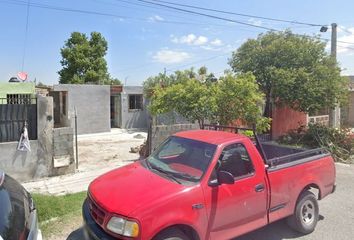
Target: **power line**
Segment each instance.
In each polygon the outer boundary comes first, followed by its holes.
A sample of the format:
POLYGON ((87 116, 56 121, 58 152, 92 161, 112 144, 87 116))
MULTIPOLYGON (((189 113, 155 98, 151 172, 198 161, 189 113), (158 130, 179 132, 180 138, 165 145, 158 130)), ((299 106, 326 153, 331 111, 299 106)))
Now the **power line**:
POLYGON ((21 70, 23 73, 24 69, 25 60, 27 44, 28 33, 29 17, 30 4, 30 0, 27 1, 26 22, 25 28, 24 45, 23 51, 22 62, 21 70))
POLYGON ((354 43, 352 42, 341 41, 337 40, 337 42, 342 43, 349 44, 353 44, 354 46, 354 43))
POLYGON ((187 64, 182 65, 169 69, 166 70, 170 72, 171 72, 176 70, 182 68, 193 65, 200 63, 201 63, 213 60, 223 56, 229 55, 229 54, 233 52, 231 51, 229 52, 224 54, 218 55, 205 59, 192 62, 191 62, 187 64))
POLYGON ((221 17, 213 15, 203 13, 185 9, 171 6, 154 2, 152 2, 144 0, 137 0, 137 1, 146 3, 154 5, 161 6, 166 8, 173 9, 177 11, 184 12, 196 15, 207 17, 215 19, 222 20, 229 22, 231 22, 244 25, 253 27, 263 29, 270 31, 278 31, 272 28, 261 26, 253 24, 240 21, 223 17, 221 17))
MULTIPOLYGON (((29 3, 29 6, 37 8, 48 9, 61 11, 70 12, 80 13, 96 15, 113 17, 124 18, 130 18, 130 17, 113 14, 109 13, 105 13, 101 12, 84 10, 67 8, 59 7, 45 4, 41 4, 32 2, 33 3, 29 3)), ((1 1, 3 2, 11 4, 18 5, 26 6, 27 4, 27 2, 23 1, 8 1, 4 0, 6 1, 1 1)))
POLYGON ((351 47, 339 45, 337 43, 337 47, 346 48, 347 49, 354 50, 354 47, 351 47))
MULTIPOLYGON (((147 19, 141 18, 137 18, 126 16, 109 13, 94 11, 67 8, 59 7, 51 5, 41 4, 32 2, 28 5, 34 8, 46 9, 58 11, 69 12, 76 13, 93 15, 102 16, 112 17, 125 19, 129 19, 137 21, 146 22, 151 22, 153 21, 147 19)), ((201 23, 192 22, 178 21, 173 21, 165 20, 159 21, 157 20, 153 22, 156 23, 168 24, 187 25, 199 25, 204 26, 209 25, 227 27, 226 25, 217 24, 201 23)), ((6 0, 0 0, 0 2, 6 3, 14 5, 27 6, 27 2, 23 1, 19 1, 13 0, 12 1, 6 0)), ((144 6, 146 5, 141 5, 144 6)))
MULTIPOLYGON (((192 14, 203 16, 215 19, 231 22, 240 24, 256 28, 266 29, 265 30, 277 32, 281 32, 281 30, 279 30, 272 28, 261 26, 249 23, 243 22, 236 20, 228 18, 222 17, 217 16, 203 13, 189 10, 181 8, 171 6, 150 1, 157 1, 155 0, 148 1, 144 0, 136 0, 136 1, 153 4, 154 5, 162 6, 168 8, 173 9, 177 11, 186 12, 192 14)), ((301 36, 309 38, 313 38, 313 37, 301 34, 293 34, 296 35, 301 36)), ((339 41, 338 42, 349 44, 353 44, 354 46, 354 43, 339 41)), ((331 40, 329 39, 323 38, 319 38, 319 39, 327 41, 331 40)), ((320 26, 324 26, 322 25, 317 25, 320 26)))
POLYGON ((324 25, 319 24, 302 22, 298 21, 286 20, 260 16, 253 15, 240 13, 233 12, 208 8, 197 6, 190 5, 177 3, 173 2, 158 0, 152 0, 150 1, 164 3, 166 4, 184 7, 201 10, 214 12, 233 15, 239 16, 248 17, 259 19, 274 21, 287 23, 303 25, 312 26, 319 26, 317 27, 324 26, 324 25))

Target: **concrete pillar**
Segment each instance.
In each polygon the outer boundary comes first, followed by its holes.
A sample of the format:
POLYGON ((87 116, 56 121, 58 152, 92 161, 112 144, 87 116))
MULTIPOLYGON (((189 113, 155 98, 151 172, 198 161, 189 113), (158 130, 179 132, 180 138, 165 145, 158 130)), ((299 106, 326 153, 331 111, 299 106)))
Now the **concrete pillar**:
POLYGON ((37 114, 38 148, 37 152, 38 160, 38 166, 36 171, 34 177, 37 178, 45 177, 52 174, 53 164, 53 129, 54 125, 53 112, 53 97, 44 97, 38 96, 37 101, 37 114))

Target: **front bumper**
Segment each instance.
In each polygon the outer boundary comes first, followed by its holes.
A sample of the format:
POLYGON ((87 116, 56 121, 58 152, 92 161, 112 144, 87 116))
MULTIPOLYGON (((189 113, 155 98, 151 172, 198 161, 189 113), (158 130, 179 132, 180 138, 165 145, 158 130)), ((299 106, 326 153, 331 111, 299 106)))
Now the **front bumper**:
POLYGON ((86 199, 83 205, 82 213, 83 211, 84 229, 85 239, 90 240, 117 240, 117 238, 115 238, 105 232, 95 221, 92 217, 89 211, 89 205, 87 199, 86 199))

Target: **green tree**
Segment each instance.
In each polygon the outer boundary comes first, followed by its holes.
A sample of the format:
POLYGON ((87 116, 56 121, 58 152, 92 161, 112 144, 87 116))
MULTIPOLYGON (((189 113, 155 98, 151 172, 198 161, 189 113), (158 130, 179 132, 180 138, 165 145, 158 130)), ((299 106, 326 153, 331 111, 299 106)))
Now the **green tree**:
MULTIPOLYGON (((266 130, 269 126, 269 119, 262 118, 260 109, 263 99, 263 94, 261 93, 253 75, 249 73, 238 76, 234 74, 229 74, 222 78, 217 82, 209 82, 197 80, 199 75, 190 74, 190 72, 180 71, 179 74, 174 75, 175 83, 170 81, 168 86, 155 85, 152 91, 149 109, 153 115, 166 113, 174 111, 192 122, 197 121, 201 127, 207 119, 211 123, 232 124, 238 119, 242 120, 250 124, 254 123, 261 124, 260 130, 266 130)), ((165 81, 161 74, 155 77, 165 81)))
POLYGON ((289 31, 284 32, 271 32, 259 35, 257 39, 251 39, 246 42, 237 50, 233 54, 229 62, 234 72, 239 73, 252 72, 256 78, 258 84, 266 97, 266 106, 265 116, 270 116, 270 104, 285 105, 297 110, 309 113, 328 107, 332 108, 335 106, 336 100, 341 103, 346 99, 346 83, 344 79, 340 77, 340 70, 337 63, 325 52, 325 44, 317 38, 296 35, 289 31))
POLYGON ((233 124, 237 120, 241 120, 249 124, 258 124, 260 132, 269 128, 270 119, 262 117, 261 108, 264 100, 264 96, 260 91, 254 76, 250 73, 238 75, 228 73, 225 77, 221 77, 218 84, 218 90, 216 95, 217 113, 219 123, 226 125, 233 124))
POLYGON ((97 32, 92 32, 89 39, 84 33, 77 32, 73 32, 70 37, 65 43, 63 48, 61 48, 61 53, 62 57, 61 64, 63 68, 58 72, 59 76, 59 82, 62 84, 72 83, 77 84, 84 84, 88 83, 93 84, 109 84, 115 80, 109 76, 107 69, 107 63, 104 57, 107 52, 108 46, 107 42, 101 34, 97 32))
POLYGON ((156 76, 150 77, 143 82, 143 85, 144 93, 147 98, 151 98, 154 93, 154 88, 158 87, 165 88, 172 85, 180 83, 186 82, 192 79, 202 79, 203 75, 207 74, 207 70, 206 67, 201 67, 198 71, 198 73, 195 72, 193 68, 181 71, 179 70, 169 75, 165 73, 160 73, 156 76))
POLYGON ((216 105, 216 101, 215 94, 217 89, 213 86, 209 87, 195 79, 189 79, 191 80, 175 84, 174 84, 164 88, 160 87, 156 87, 153 95, 151 99, 151 104, 149 109, 153 115, 166 113, 174 111, 182 116, 192 122, 197 121, 201 127, 206 119, 215 119, 216 105))

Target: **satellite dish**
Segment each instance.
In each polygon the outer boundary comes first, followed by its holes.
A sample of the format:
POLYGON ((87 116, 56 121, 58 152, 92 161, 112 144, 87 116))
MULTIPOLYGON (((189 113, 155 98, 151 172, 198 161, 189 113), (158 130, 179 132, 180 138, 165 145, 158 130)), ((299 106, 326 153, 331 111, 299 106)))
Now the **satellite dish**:
MULTIPOLYGON (((20 79, 19 81, 17 77, 11 77, 9 81, 10 82, 20 82, 20 79)), ((0 240, 1 240, 1 239, 0 238, 0 240)))
POLYGON ((17 76, 20 80, 25 81, 27 80, 28 74, 24 72, 18 72, 17 76))

